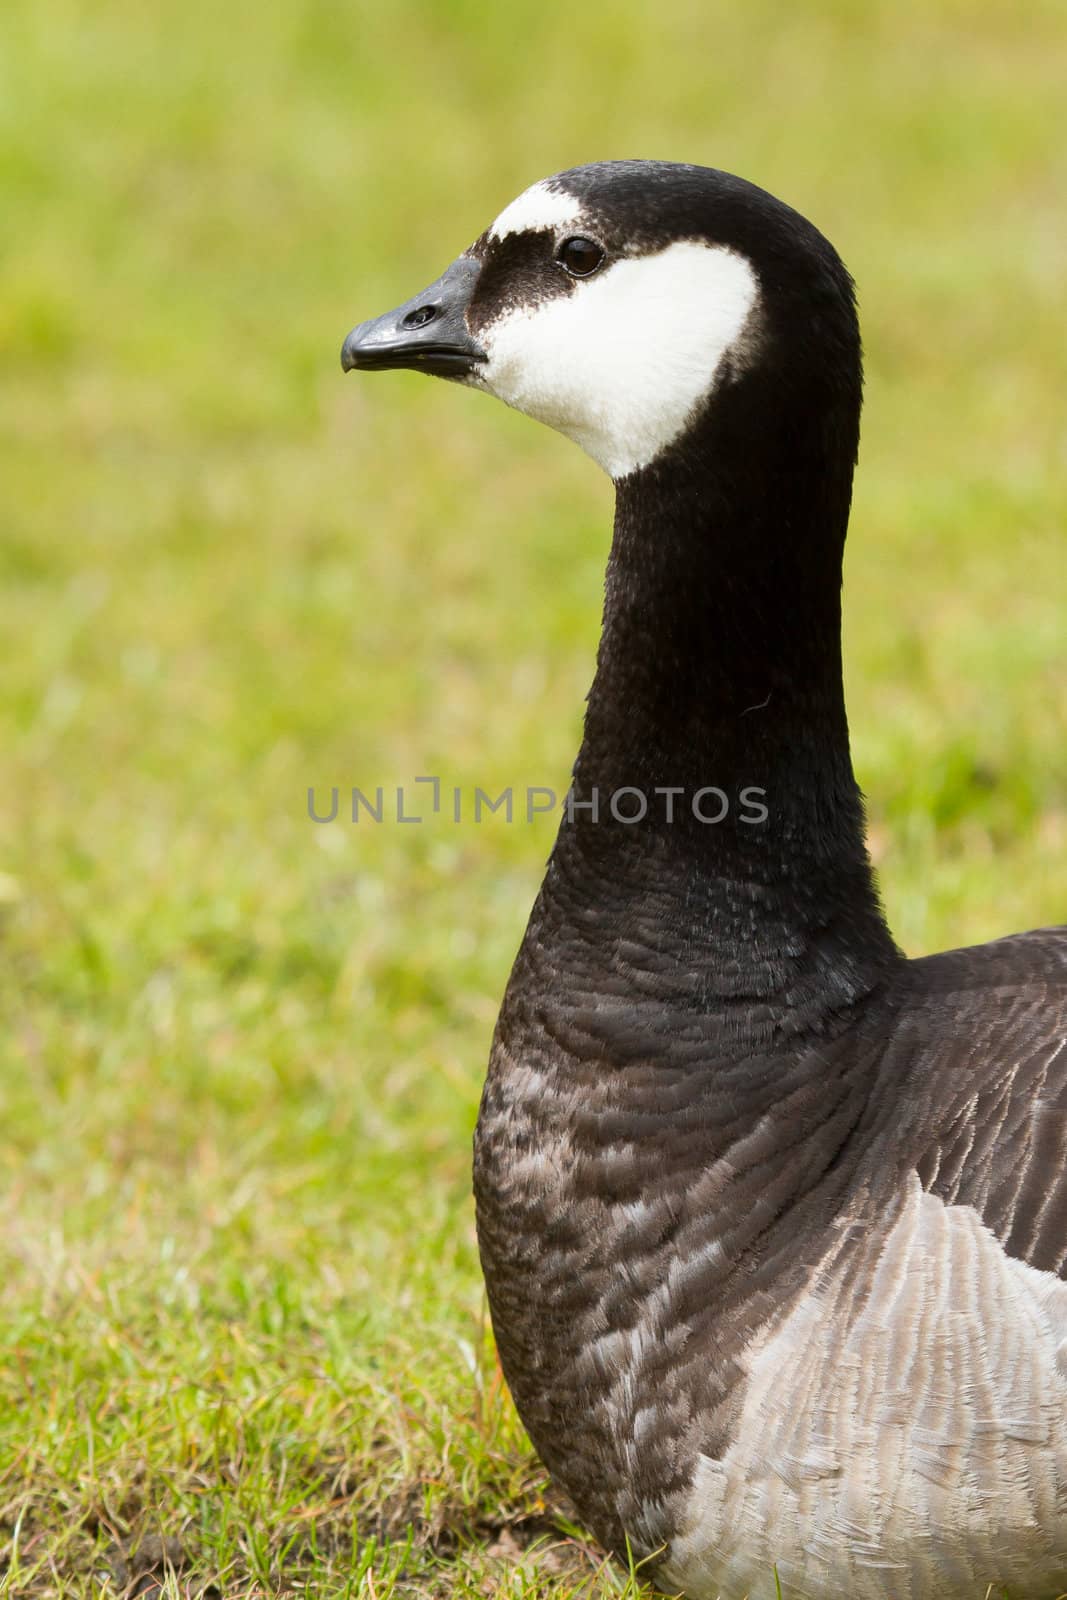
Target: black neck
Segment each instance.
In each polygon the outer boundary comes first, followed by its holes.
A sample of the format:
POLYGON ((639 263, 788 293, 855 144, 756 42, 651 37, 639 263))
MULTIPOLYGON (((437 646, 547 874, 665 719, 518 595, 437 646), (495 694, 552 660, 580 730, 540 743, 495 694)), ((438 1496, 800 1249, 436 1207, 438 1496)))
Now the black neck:
MULTIPOLYGON (((621 893, 674 895, 700 919, 711 969, 741 960, 740 992, 751 996, 753 972, 763 993, 778 995, 785 1015, 802 966, 819 989, 819 968, 835 993, 846 969, 848 991, 863 994, 898 957, 879 907, 864 840, 862 801, 852 771, 841 673, 840 582, 859 414, 858 371, 855 386, 829 395, 767 396, 767 373, 734 381, 680 445, 619 485, 602 638, 574 780, 575 811, 562 827, 554 862, 556 878, 574 881, 586 896, 621 893), (623 788, 639 790, 649 801, 645 819, 628 827, 611 819, 609 797, 623 788), (719 824, 694 817, 693 796, 711 786, 723 792, 731 809, 719 824), (681 788, 668 823, 665 788, 681 788)), ((722 810, 719 797, 707 795, 698 803, 704 818, 722 810)), ((688 912, 680 908, 676 921, 684 940, 688 912)), ((633 813, 640 801, 628 796, 619 806, 633 813)))
POLYGON ((674 782, 769 783, 799 777, 777 801, 793 810, 826 790, 851 792, 853 787, 842 683, 840 640, 841 565, 850 503, 854 435, 799 407, 792 417, 768 404, 755 378, 734 384, 707 412, 700 425, 658 463, 619 484, 598 668, 590 697, 579 770, 583 781, 634 783, 653 775, 674 782))

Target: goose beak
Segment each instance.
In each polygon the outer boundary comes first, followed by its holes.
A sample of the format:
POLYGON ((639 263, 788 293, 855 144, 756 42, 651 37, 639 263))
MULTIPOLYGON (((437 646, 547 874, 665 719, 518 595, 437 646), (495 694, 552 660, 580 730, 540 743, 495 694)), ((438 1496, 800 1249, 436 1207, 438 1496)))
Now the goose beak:
POLYGON ((382 316, 359 323, 348 335, 340 352, 343 371, 409 368, 444 377, 463 378, 488 356, 467 330, 466 315, 480 271, 480 264, 469 255, 460 256, 429 289, 382 316))

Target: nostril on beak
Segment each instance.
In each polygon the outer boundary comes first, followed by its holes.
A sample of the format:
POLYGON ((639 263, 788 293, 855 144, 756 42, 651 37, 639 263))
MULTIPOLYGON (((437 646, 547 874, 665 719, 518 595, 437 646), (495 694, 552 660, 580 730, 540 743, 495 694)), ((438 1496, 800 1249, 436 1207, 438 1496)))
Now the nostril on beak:
POLYGON ((417 308, 408 313, 402 320, 401 326, 410 329, 420 328, 426 325, 438 316, 440 308, 436 305, 428 304, 417 308))

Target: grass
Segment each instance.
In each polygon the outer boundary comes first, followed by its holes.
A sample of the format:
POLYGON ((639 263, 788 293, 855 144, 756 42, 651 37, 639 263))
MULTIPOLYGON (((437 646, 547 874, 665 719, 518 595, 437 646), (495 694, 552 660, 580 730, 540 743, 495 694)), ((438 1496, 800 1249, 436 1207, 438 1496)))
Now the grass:
POLYGON ((553 1501, 502 1390, 486 1326, 469 1203, 469 1141, 494 1012, 551 839, 551 824, 313 825, 306 788, 389 785, 431 772, 462 788, 566 784, 594 649, 611 494, 593 467, 561 440, 481 400, 410 376, 342 381, 336 355, 348 325, 426 284, 525 183, 572 162, 628 153, 704 161, 746 173, 810 213, 840 245, 860 284, 869 366, 865 435, 846 581, 848 683, 856 753, 891 922, 912 953, 1062 919, 1067 797, 1063 678, 1065 481, 1061 99, 1067 36, 1058 2, 1019 11, 1005 0, 821 0, 806 7, 516 1, 505 10, 454 0, 133 5, 133 0, 8 0, 0 26, 0 468, 5 490, 0 562, 0 1005, 0 1594, 478 1595, 636 1594, 641 1576, 604 1567, 553 1501))

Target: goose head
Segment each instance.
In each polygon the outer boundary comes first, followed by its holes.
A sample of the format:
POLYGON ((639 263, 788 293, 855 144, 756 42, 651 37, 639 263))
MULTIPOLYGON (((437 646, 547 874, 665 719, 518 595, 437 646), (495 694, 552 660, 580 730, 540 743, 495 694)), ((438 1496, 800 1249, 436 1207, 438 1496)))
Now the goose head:
POLYGON ((394 310, 356 325, 343 344, 343 369, 413 368, 481 389, 573 439, 618 482, 641 472, 697 436, 716 399, 748 379, 806 409, 836 395, 859 418, 859 349, 851 282, 834 249, 805 218, 758 187, 714 169, 650 161, 618 161, 578 167, 535 184, 515 199, 435 283, 394 310))

